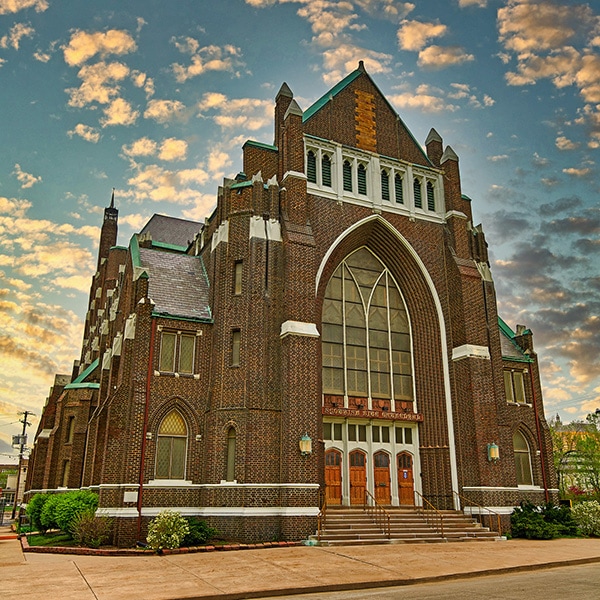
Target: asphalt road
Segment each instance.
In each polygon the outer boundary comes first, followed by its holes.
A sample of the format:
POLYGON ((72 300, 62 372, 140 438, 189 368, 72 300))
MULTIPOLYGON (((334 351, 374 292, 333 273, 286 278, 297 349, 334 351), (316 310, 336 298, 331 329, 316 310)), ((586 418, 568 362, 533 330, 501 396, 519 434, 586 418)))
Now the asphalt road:
POLYGON ((595 564, 565 567, 494 576, 488 576, 434 583, 361 590, 287 596, 277 596, 279 600, 436 600, 520 600, 524 599, 537 600, 600 600, 600 565, 595 564))

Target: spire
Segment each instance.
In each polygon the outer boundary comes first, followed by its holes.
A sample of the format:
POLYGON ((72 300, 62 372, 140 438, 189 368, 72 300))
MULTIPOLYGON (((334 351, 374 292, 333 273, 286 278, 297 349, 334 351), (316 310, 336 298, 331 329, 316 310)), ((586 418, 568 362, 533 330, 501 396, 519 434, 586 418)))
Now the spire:
POLYGON ((115 197, 115 188, 113 188, 109 207, 104 208, 104 218, 100 236, 98 259, 98 270, 102 263, 108 256, 111 247, 116 245, 118 229, 118 209, 115 208, 114 195, 115 197))
POLYGON ((109 208, 114 209, 114 201, 115 189, 113 186, 112 190, 112 194, 109 208))

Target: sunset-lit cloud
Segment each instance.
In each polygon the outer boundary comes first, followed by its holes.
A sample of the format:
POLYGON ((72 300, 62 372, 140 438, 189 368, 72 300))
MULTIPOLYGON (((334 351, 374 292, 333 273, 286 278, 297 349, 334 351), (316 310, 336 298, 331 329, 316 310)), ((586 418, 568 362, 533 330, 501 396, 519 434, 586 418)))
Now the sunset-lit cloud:
POLYGON ((17 179, 20 183, 21 189, 27 189, 32 187, 36 184, 42 181, 42 176, 35 176, 22 170, 19 164, 15 164, 13 174, 17 179))
POLYGON ((166 123, 174 119, 180 118, 183 114, 186 107, 181 101, 175 100, 158 100, 156 99, 149 102, 143 116, 147 119, 151 119, 159 123, 166 123))
POLYGON ((87 141, 93 143, 98 143, 101 136, 99 131, 95 128, 84 124, 78 123, 73 130, 69 130, 67 133, 69 137, 78 136, 87 141))
POLYGON ((69 88, 65 90, 69 95, 69 106, 81 108, 91 103, 108 104, 119 94, 120 90, 119 83, 126 79, 129 74, 129 69, 125 64, 117 62, 107 63, 102 62, 91 65, 84 65, 77 74, 82 81, 81 85, 77 88, 69 88))
POLYGON ((423 68, 436 70, 458 65, 475 60, 474 55, 465 52, 464 49, 457 46, 447 47, 433 45, 425 48, 419 52, 418 63, 423 68))
POLYGON ((72 34, 68 44, 63 49, 65 62, 70 66, 80 66, 91 58, 97 55, 101 58, 105 58, 110 55, 122 55, 130 53, 137 49, 136 43, 127 31, 111 29, 105 32, 95 32, 89 33, 84 31, 78 30, 72 34))
POLYGON ((15 13, 27 9, 32 8, 37 12, 43 12, 48 9, 49 3, 45 0, 0 0, 0 15, 5 15, 15 13))
POLYGON ((216 124, 225 129, 230 129, 234 128, 255 131, 272 123, 273 101, 250 98, 244 98, 232 99, 221 93, 207 92, 202 97, 197 106, 199 116, 210 116, 216 124))
POLYGON ((122 98, 116 98, 106 107, 103 110, 105 116, 100 121, 103 127, 113 126, 117 125, 128 126, 133 125, 136 121, 139 115, 139 111, 135 110, 129 102, 122 98))
POLYGON ((201 75, 209 71, 223 71, 234 72, 236 68, 242 66, 240 49, 232 45, 219 46, 213 45, 207 46, 200 48, 197 40, 188 37, 184 38, 171 38, 174 45, 183 53, 191 55, 190 64, 184 65, 175 62, 172 66, 175 77, 178 82, 184 82, 191 78, 201 75))
POLYGON ((0 48, 12 48, 18 51, 22 38, 32 38, 36 32, 30 24, 22 23, 17 23, 10 28, 9 33, 1 37, 0 38, 0 48))
POLYGON ((403 20, 397 33, 399 46, 402 50, 415 51, 421 51, 431 39, 443 36, 447 33, 447 26, 440 23, 413 21, 403 20))

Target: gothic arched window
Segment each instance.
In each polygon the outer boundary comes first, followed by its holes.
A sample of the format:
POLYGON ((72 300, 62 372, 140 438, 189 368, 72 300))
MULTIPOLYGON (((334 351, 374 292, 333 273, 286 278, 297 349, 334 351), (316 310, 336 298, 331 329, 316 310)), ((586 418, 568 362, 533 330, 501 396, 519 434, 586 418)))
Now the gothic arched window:
POLYGON ((397 400, 411 401, 413 397, 410 332, 407 312, 397 286, 387 268, 367 248, 361 248, 351 254, 337 267, 327 285, 323 306, 322 321, 323 392, 329 394, 379 398, 393 398, 397 400))
POLYGON ((157 438, 157 452, 155 477, 158 479, 185 479, 185 472, 188 434, 188 430, 185 421, 178 410, 174 409, 165 416, 160 425, 157 438))
POLYGON ((525 437, 520 431, 516 431, 513 436, 513 443, 515 462, 517 482, 518 485, 533 485, 533 481, 531 459, 531 454, 529 445, 525 437))

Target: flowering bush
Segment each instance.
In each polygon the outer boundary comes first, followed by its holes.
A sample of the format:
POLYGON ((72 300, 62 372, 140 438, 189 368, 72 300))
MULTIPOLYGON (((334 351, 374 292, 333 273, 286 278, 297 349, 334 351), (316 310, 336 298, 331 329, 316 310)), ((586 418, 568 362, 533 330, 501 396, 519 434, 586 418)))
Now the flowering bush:
POLYGON ((596 536, 600 537, 600 502, 593 500, 595 501, 588 501, 575 504, 572 509, 573 516, 578 525, 581 532, 585 535, 596 536))
POLYGON ((70 524, 70 529, 74 540, 83 546, 91 548, 98 548, 109 540, 113 523, 113 519, 96 516, 94 510, 86 510, 88 511, 78 513, 70 524))
POLYGON ((187 521, 180 513, 173 511, 165 510, 149 523, 148 529, 147 542, 155 551, 159 552, 164 548, 170 549, 179 548, 186 534, 189 534, 189 526, 187 521))

